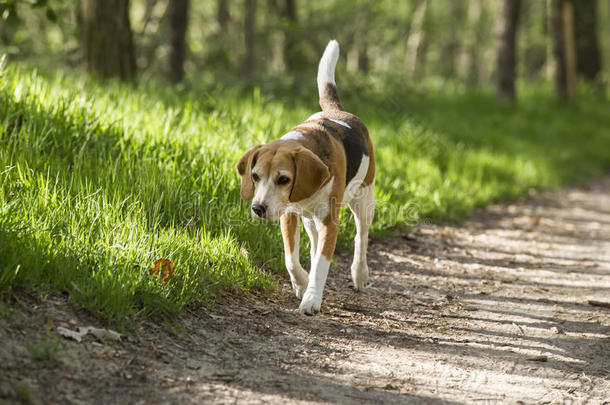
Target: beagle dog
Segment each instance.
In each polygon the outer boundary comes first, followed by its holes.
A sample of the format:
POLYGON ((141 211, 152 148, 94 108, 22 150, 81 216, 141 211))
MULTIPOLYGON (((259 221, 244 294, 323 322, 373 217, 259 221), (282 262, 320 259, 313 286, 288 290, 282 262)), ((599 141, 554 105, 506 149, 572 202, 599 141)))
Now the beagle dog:
POLYGON ((351 272, 355 290, 361 291, 367 282, 369 274, 366 257, 368 241, 368 231, 374 216, 374 204, 375 164, 372 145, 367 129, 360 119, 344 110, 338 95, 334 75, 339 53, 339 44, 332 39, 327 46, 319 64, 317 79, 321 111, 311 116, 303 123, 293 128, 279 139, 264 145, 257 145, 247 152, 238 162, 236 167, 241 179, 241 197, 247 201, 252 200, 251 217, 272 220, 280 220, 284 244, 285 262, 296 295, 301 301, 299 309, 301 313, 310 314, 320 311, 323 292, 339 229, 339 215, 341 207, 347 204, 354 215, 357 233, 355 240, 355 249, 351 272), (301 265, 299 258, 300 217, 311 242, 311 269, 308 275, 301 265))

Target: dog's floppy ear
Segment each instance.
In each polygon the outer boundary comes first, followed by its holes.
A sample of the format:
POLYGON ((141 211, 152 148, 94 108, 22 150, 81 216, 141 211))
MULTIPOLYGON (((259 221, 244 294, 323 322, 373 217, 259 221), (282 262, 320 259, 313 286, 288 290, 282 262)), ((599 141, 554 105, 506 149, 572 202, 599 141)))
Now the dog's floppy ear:
POLYGON ((254 186, 252 178, 251 170, 256 158, 258 152, 262 145, 257 145, 251 149, 237 162, 236 167, 241 179, 241 187, 240 194, 244 200, 251 200, 254 194, 254 186))
POLYGON ((328 179, 330 176, 329 168, 322 162, 318 156, 308 149, 300 147, 293 155, 295 166, 295 172, 292 190, 289 198, 290 202, 296 202, 312 196, 328 179))

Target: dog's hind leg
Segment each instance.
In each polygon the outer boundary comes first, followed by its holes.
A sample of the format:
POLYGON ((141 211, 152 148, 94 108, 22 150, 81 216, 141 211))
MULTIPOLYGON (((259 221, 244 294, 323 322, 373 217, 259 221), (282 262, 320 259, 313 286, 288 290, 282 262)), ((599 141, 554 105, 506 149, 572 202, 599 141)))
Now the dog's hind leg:
POLYGON ((308 275, 300 264, 299 253, 300 227, 299 218, 296 214, 285 214, 280 217, 281 228, 284 244, 285 260, 285 264, 289 274, 296 296, 301 299, 308 285, 308 275))
POLYGON ((308 235, 310 240, 310 259, 312 264, 316 255, 318 239, 318 234, 315 222, 314 220, 310 218, 302 217, 303 224, 308 235))
POLYGON ((351 272, 355 290, 362 291, 368 280, 369 272, 367 262, 368 232, 374 216, 375 205, 374 192, 374 183, 364 187, 360 187, 357 191, 357 194, 348 204, 354 216, 357 233, 355 239, 354 255, 351 272))

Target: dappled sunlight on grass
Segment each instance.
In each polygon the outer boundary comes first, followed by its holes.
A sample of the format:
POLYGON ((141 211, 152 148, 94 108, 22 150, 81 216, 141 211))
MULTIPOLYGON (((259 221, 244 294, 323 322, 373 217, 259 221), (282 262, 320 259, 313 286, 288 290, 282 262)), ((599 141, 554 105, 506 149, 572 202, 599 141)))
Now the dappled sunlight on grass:
MULTIPOLYGON (((169 317, 191 302, 207 303, 228 290, 273 289, 274 283, 265 271, 282 268, 282 249, 278 225, 249 220, 247 203, 240 200, 234 164, 239 156, 251 146, 275 139, 318 109, 313 88, 301 91, 300 87, 254 88, 218 85, 205 90, 193 82, 191 91, 175 91, 158 81, 135 86, 89 82, 74 73, 39 74, 29 68, 13 66, 5 72, 0 85, 0 249, 0 287, 5 291, 20 286, 37 289, 52 288, 67 292, 75 302, 117 323, 136 313, 169 317), (176 283, 166 287, 150 276, 148 270, 154 260, 167 256, 176 266, 176 283)), ((584 179, 610 167, 610 124, 606 103, 584 99, 576 106, 562 106, 543 91, 527 94, 518 106, 501 104, 483 92, 425 93, 390 84, 372 89, 355 82, 353 88, 340 89, 346 109, 359 115, 368 126, 377 151, 377 218, 373 225, 373 235, 380 236, 396 228, 409 229, 424 219, 455 219, 492 200, 521 197, 530 187, 553 187, 584 179)), ((343 215, 339 246, 344 249, 352 243, 353 225, 350 215, 343 215)))

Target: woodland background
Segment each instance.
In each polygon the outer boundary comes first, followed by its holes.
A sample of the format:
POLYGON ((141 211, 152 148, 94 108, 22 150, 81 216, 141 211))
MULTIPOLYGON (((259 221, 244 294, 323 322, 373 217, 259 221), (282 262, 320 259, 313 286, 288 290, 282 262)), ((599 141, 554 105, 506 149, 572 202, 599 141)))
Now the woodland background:
POLYGON ((281 74, 290 77, 297 77, 304 71, 311 71, 328 39, 335 38, 341 43, 343 63, 348 71, 376 75, 398 75, 408 82, 427 80, 450 81, 473 85, 495 85, 502 96, 512 98, 515 79, 554 81, 560 94, 573 97, 580 80, 599 88, 607 77, 607 68, 610 64, 610 2, 601 0, 451 0, 360 1, 238 0, 195 1, 183 0, 90 0, 70 1, 48 0, 2 0, 0 4, 2 20, 0 39, 3 49, 13 60, 30 59, 40 66, 81 66, 104 77, 118 77, 124 80, 162 75, 174 82, 190 77, 218 80, 281 74))

